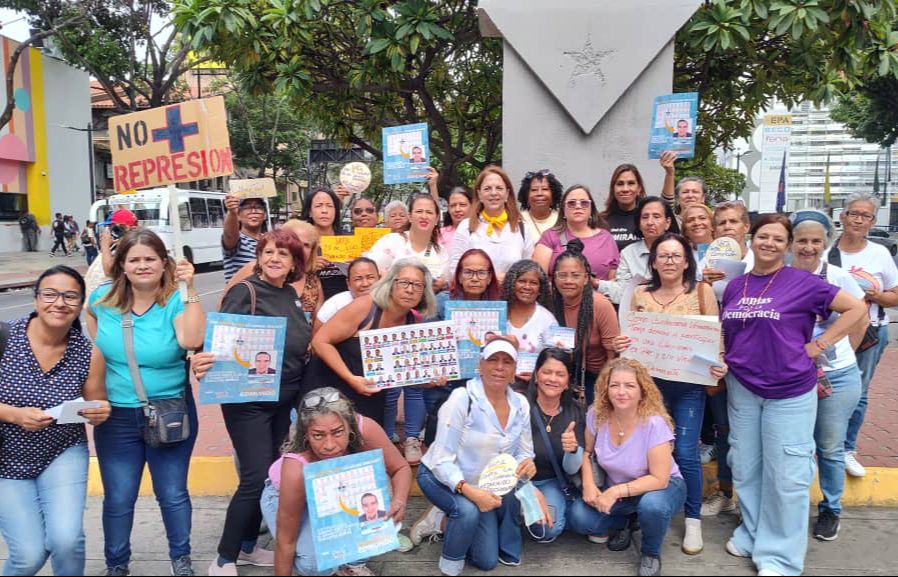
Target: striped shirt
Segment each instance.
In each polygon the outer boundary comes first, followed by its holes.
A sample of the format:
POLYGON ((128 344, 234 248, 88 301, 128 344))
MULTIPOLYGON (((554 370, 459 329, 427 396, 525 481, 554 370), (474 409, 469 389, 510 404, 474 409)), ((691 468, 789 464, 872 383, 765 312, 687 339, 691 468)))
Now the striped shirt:
POLYGON ((224 275, 226 284, 241 269, 248 263, 254 262, 256 258, 257 240, 240 231, 238 243, 234 250, 229 250, 222 247, 224 270, 224 275))

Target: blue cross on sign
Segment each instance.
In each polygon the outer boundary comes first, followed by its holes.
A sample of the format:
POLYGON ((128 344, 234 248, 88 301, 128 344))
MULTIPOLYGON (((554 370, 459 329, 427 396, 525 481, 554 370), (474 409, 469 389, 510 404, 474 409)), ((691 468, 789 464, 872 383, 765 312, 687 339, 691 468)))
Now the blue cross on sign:
POLYGON ((152 130, 153 141, 156 142, 168 140, 169 146, 169 154, 184 152, 185 147, 184 141, 185 137, 199 134, 199 128, 196 122, 186 124, 182 124, 181 114, 181 110, 180 106, 174 106, 166 109, 166 127, 152 130))

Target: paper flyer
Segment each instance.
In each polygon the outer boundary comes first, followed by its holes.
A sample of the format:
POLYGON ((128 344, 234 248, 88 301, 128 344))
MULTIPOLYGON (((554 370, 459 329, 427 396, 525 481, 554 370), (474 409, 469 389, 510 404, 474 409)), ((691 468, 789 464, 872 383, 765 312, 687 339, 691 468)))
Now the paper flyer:
POLYGON ((215 354, 215 361, 212 368, 200 382, 199 400, 200 404, 246 403, 279 400, 280 384, 286 333, 286 318, 228 314, 222 313, 208 313, 204 350, 215 354))
POLYGON ((546 331, 545 338, 546 347, 555 347, 569 351, 573 351, 576 346, 576 330, 573 328, 557 326, 553 326, 546 331))
POLYGON ((462 379, 471 379, 476 377, 480 358, 480 351, 485 341, 486 333, 504 334, 507 323, 507 303, 503 301, 447 301, 446 306, 446 316, 454 325, 458 342, 460 370, 462 379))
POLYGON ((384 389, 429 383, 443 377, 450 381, 460 379, 458 344, 456 340, 454 324, 450 321, 445 321, 358 332, 366 378, 374 380, 376 389, 384 389))
POLYGON ((383 128, 382 134, 384 184, 394 184, 420 182, 426 182, 427 168, 430 162, 429 137, 428 125, 424 123, 383 128))
POLYGON ((374 557, 399 548, 398 529, 393 521, 387 517, 391 505, 390 488, 381 449, 306 464, 303 469, 312 538, 318 570, 322 572, 356 561, 374 557))
POLYGON ((678 93, 669 95, 659 96, 655 98, 653 109, 653 116, 649 142, 649 159, 659 159, 663 152, 670 151, 676 152, 681 159, 694 157, 695 149, 695 141, 698 113, 699 93, 678 93))

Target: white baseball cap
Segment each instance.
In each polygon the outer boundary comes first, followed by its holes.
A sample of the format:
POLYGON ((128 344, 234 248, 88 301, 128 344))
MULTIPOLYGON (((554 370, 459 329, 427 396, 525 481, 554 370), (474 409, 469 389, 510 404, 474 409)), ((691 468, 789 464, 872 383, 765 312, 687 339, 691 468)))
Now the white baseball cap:
POLYGON ((517 351, 514 345, 509 341, 502 339, 496 339, 487 344, 481 351, 481 359, 488 359, 497 353, 502 352, 508 354, 517 363, 517 351))

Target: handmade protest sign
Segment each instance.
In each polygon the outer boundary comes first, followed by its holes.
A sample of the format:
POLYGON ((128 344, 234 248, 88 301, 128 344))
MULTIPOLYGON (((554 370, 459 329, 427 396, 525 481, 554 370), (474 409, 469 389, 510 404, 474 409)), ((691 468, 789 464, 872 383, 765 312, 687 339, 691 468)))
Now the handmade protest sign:
POLYGON ((517 484, 518 480, 516 473, 517 467, 517 463, 512 455, 504 453, 495 457, 488 462, 481 473, 478 484, 479 488, 501 497, 512 491, 517 484))
POLYGON ((359 238, 361 254, 367 253, 379 239, 393 232, 388 228, 368 228, 360 227, 354 229, 354 235, 359 238))
POLYGON ((485 338, 488 332, 503 336, 507 325, 507 303, 503 301, 447 301, 446 306, 446 317, 454 324, 458 343, 460 371, 462 379, 471 379, 476 377, 480 358, 480 351, 485 342, 485 338))
POLYGON ((360 331, 359 336, 365 378, 374 380, 374 388, 384 389, 429 383, 442 378, 449 380, 459 379, 458 345, 453 322, 444 321, 418 324, 387 329, 360 331))
POLYGON ((676 152, 679 158, 694 158, 698 108, 698 93, 678 93, 656 97, 654 102, 652 126, 650 133, 649 148, 649 159, 659 159, 662 153, 668 151, 676 152))
POLYGON ((286 332, 286 318, 216 313, 208 313, 204 350, 215 355, 214 365, 200 383, 199 404, 247 403, 266 401, 277 401, 279 397, 286 332))
POLYGON ((109 118, 109 132, 115 193, 188 181, 208 179, 232 174, 234 170, 223 97, 187 101, 173 105, 109 118))
POLYGON ((303 466, 303 472, 314 551, 318 570, 322 572, 362 559, 370 558, 399 548, 398 527, 387 517, 391 504, 389 480, 386 473, 382 450, 379 449, 310 463, 303 466))
POLYGON ((429 136, 427 123, 414 124, 383 128, 382 137, 384 172, 384 184, 394 184, 426 181, 427 171, 430 156, 429 149, 429 136))
POLYGON ((625 334, 631 339, 631 347, 621 355, 633 359, 643 364, 652 376, 668 380, 716 387, 718 381, 710 375, 709 369, 700 374, 689 370, 698 366, 710 369, 709 363, 701 363, 702 359, 718 359, 720 354, 721 326, 716 317, 680 316, 653 313, 631 312, 627 316, 627 330, 625 334))
POLYGON ((367 164, 360 162, 352 162, 343 166, 340 172, 339 179, 341 184, 354 194, 360 194, 366 190, 370 184, 371 180, 371 173, 367 164))
POLYGON ((745 273, 747 266, 745 262, 743 262, 742 249, 738 241, 728 237, 721 237, 713 241, 708 248, 705 254, 705 261, 709 267, 719 270, 725 274, 725 280, 728 281, 745 273))
POLYGON ((356 236, 327 236, 320 239, 321 248, 323 257, 331 262, 338 263, 344 263, 349 262, 361 256, 361 249, 360 238, 356 236))
POLYGON ((273 178, 259 178, 255 179, 233 179, 229 181, 229 193, 241 199, 248 198, 268 198, 277 196, 276 186, 273 178))

